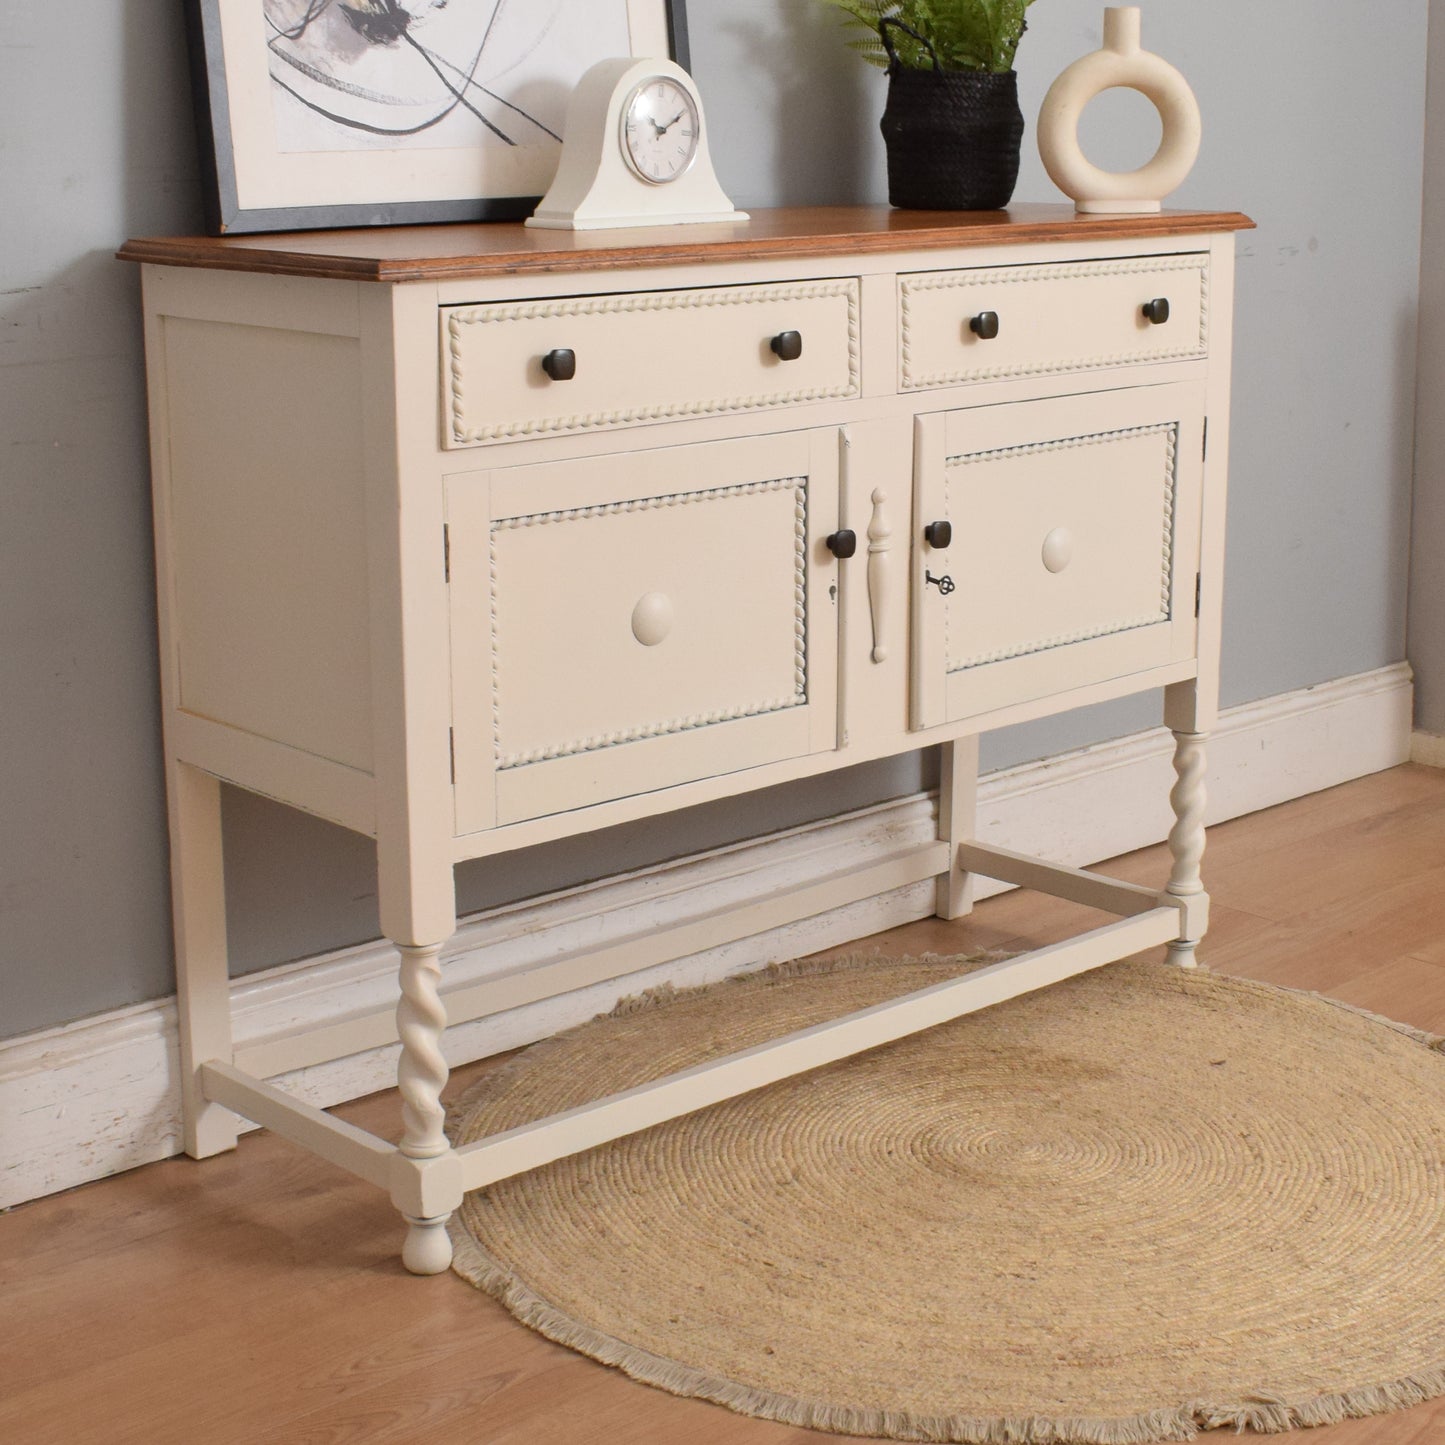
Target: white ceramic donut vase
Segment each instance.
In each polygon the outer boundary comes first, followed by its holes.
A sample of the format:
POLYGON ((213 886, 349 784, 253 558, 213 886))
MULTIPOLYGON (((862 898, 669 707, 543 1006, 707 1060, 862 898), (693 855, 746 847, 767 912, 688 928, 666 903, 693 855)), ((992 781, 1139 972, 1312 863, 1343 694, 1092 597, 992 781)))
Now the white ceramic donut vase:
POLYGON ((1127 213, 1159 211, 1162 200, 1186 178, 1197 157, 1203 132, 1197 100, 1181 73, 1162 58, 1141 48, 1140 8, 1129 6, 1105 9, 1103 48, 1076 61, 1055 80, 1042 104, 1037 131, 1040 154, 1051 180, 1074 201, 1079 213, 1127 213), (1138 90, 1154 104, 1162 120, 1163 136, 1154 157, 1139 169, 1123 173, 1105 172, 1087 161, 1079 144, 1078 127, 1083 110, 1101 92, 1114 87, 1138 90))

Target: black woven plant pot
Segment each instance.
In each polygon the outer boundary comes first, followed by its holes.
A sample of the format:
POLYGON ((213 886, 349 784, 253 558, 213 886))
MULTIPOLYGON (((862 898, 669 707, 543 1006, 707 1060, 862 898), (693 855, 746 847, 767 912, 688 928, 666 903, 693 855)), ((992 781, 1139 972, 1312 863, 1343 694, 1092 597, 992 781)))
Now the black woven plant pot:
POLYGON ((939 210, 997 209, 1008 205, 1017 182, 1024 125, 1014 70, 1000 73, 904 68, 894 59, 889 68, 888 98, 880 126, 886 143, 890 202, 894 207, 939 210))

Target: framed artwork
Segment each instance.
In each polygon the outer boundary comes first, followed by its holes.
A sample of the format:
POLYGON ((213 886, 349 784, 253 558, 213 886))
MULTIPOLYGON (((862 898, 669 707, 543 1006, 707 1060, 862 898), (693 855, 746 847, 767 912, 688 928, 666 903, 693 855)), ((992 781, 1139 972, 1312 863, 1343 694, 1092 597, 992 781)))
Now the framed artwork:
POLYGON ((688 66, 685 0, 186 0, 209 227, 219 233, 468 220, 514 219, 530 214, 555 173, 567 103, 576 80, 594 61, 611 56, 666 56, 688 66))

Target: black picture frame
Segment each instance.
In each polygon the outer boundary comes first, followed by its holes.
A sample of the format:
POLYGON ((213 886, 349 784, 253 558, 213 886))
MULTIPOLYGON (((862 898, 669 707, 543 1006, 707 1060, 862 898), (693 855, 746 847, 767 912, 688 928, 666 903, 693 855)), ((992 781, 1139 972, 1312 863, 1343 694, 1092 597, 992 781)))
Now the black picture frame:
MULTIPOLYGON (((456 199, 399 196, 392 200, 337 204, 254 205, 240 192, 221 0, 183 0, 197 125, 206 224, 212 235, 432 223, 517 220, 532 214, 541 195, 488 195, 456 199)), ((691 64, 685 0, 655 0, 666 26, 670 57, 686 69, 691 64)))

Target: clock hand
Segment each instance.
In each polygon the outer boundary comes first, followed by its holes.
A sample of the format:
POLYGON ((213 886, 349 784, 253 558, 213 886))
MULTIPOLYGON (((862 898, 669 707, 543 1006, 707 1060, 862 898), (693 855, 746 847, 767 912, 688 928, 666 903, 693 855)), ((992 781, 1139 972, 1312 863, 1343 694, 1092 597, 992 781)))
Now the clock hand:
POLYGON ((687 112, 683 111, 679 111, 666 125, 658 128, 660 134, 664 134, 687 112))

